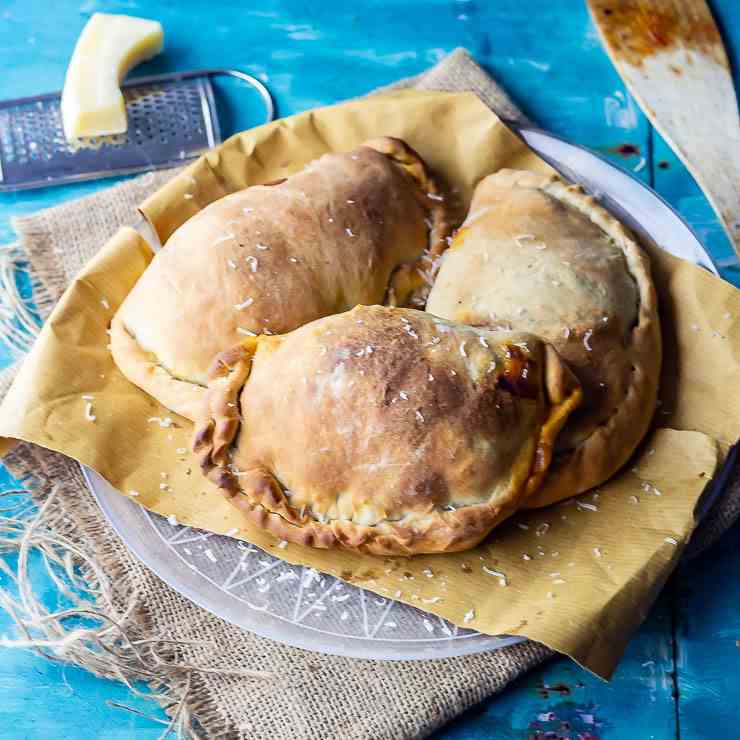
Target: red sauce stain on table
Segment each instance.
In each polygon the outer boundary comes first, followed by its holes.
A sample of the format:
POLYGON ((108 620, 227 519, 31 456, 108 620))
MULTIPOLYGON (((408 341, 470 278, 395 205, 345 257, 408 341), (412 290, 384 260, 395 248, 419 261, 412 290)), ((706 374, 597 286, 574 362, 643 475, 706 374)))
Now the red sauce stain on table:
MULTIPOLYGON (((690 49, 709 56, 724 67, 729 68, 720 35, 710 13, 704 4, 685 0, 588 0, 595 18, 606 41, 614 52, 636 67, 642 66, 645 57, 682 48, 690 49)), ((673 64, 672 71, 677 75, 683 74, 681 68, 673 64)))
POLYGON ((624 157, 628 157, 638 155, 640 155, 640 148, 637 146, 629 143, 625 143, 609 149, 612 152, 620 155, 624 157))

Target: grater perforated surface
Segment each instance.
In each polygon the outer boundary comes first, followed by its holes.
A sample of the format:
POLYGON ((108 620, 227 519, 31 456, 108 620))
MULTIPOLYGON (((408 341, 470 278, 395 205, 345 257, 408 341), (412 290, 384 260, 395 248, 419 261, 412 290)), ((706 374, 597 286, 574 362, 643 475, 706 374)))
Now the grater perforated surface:
POLYGON ((126 83, 123 89, 128 118, 127 133, 90 139, 73 144, 67 142, 63 134, 59 93, 0 102, 0 191, 38 187, 114 175, 126 174, 173 166, 195 157, 221 141, 210 76, 214 74, 229 74, 256 86, 268 108, 268 120, 272 119, 272 105, 269 94, 261 83, 242 73, 230 70, 199 70, 191 72, 143 78, 126 83))

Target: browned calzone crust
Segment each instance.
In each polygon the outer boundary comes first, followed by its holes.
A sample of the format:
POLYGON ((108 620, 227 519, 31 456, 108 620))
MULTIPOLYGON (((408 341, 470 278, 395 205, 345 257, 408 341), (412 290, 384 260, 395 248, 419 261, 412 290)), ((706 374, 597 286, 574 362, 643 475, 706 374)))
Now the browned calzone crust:
POLYGON ((542 506, 597 486, 622 467, 646 432, 654 412, 661 361, 661 343, 656 298, 647 258, 630 233, 579 187, 567 184, 557 177, 506 169, 483 180, 477 187, 468 217, 444 257, 426 309, 454 321, 495 328, 503 327, 532 332, 551 342, 581 380, 585 400, 559 436, 555 458, 542 488, 524 506, 542 506))
POLYGON ((419 283, 420 256, 427 250, 427 260, 441 253, 447 232, 445 204, 419 156, 399 139, 375 139, 349 153, 325 155, 282 183, 247 188, 211 204, 176 231, 157 255, 117 312, 112 324, 112 352, 117 365, 129 379, 171 409, 193 420, 204 396, 208 368, 214 356, 250 333, 283 333, 323 316, 344 311, 360 303, 403 302, 419 283))
POLYGON ((216 360, 209 385, 206 414, 197 424, 194 446, 205 471, 251 522, 288 541, 324 548, 342 547, 374 554, 406 554, 456 551, 472 547, 537 488, 549 464, 555 436, 582 395, 577 381, 549 346, 532 335, 472 328, 448 322, 412 309, 360 306, 349 312, 316 321, 285 335, 248 339, 216 360))

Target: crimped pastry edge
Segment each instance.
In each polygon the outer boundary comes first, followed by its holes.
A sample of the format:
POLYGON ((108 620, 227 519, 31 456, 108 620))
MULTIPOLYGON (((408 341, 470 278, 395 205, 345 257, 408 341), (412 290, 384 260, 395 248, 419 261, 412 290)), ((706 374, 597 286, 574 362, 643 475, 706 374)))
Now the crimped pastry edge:
POLYGON ((503 506, 489 502, 461 507, 453 511, 435 511, 425 516, 423 530, 418 530, 418 519, 412 528, 391 520, 381 521, 382 527, 356 524, 345 520, 319 521, 292 507, 276 480, 268 470, 248 471, 237 476, 230 468, 230 454, 241 423, 239 396, 249 376, 252 360, 260 340, 274 341, 281 338, 256 338, 249 338, 218 356, 212 365, 204 419, 197 424, 192 445, 204 473, 243 514, 250 522, 284 540, 324 549, 339 547, 375 555, 405 555, 462 551, 475 546, 498 524, 516 511, 522 500, 532 495, 546 475, 557 435, 571 413, 581 402, 582 392, 577 379, 550 345, 543 343, 543 384, 549 409, 540 431, 528 476, 503 506), (245 491, 244 483, 250 486, 249 494, 245 491))
POLYGON ((647 433, 655 411, 662 357, 662 341, 658 313, 658 298, 652 281, 649 259, 630 231, 578 185, 567 183, 557 174, 545 175, 527 171, 505 169, 489 176, 507 186, 540 190, 580 212, 607 234, 623 252, 628 269, 638 288, 640 302, 636 324, 631 331, 631 380, 623 402, 610 417, 587 438, 551 466, 541 487, 523 502, 523 508, 543 507, 596 487, 616 473, 627 461, 647 433))

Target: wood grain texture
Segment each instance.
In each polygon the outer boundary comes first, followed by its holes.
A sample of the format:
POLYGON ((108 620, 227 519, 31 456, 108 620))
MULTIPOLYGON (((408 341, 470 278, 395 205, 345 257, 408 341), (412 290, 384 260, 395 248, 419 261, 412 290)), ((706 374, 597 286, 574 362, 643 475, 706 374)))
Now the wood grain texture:
POLYGON ((650 121, 669 143, 700 185, 723 224, 736 252, 740 255, 740 119, 730 67, 719 32, 704 0, 588 0, 589 8, 610 56, 632 94, 650 121))
MULTIPOLYGON (((494 74, 541 127, 591 148, 658 190, 688 220, 715 258, 731 255, 730 247, 708 203, 679 160, 653 130, 625 88, 604 51, 584 5, 573 0, 499 0, 495 2, 444 0, 418 0, 358 0, 354 4, 306 3, 299 0, 266 0, 258 4, 223 0, 217 20, 209 4, 188 0, 174 3, 161 0, 56 0, 4 0, 0 8, 0 98, 6 98, 59 88, 77 34, 93 11, 132 13, 159 19, 165 27, 166 49, 162 57, 140 68, 141 75, 211 65, 236 66, 267 78, 282 115, 337 101, 428 67, 445 52, 463 44, 494 74)), ((554 660, 440 732, 437 740, 525 739, 566 738, 629 740, 687 738, 694 740, 733 736, 735 707, 740 699, 735 640, 740 637, 740 532, 737 527, 723 542, 674 579, 634 639, 611 684, 605 684, 565 660, 554 660)), ((0 735, 3 739, 56 737, 155 740, 162 725, 105 705, 110 698, 163 718, 150 703, 134 698, 125 688, 73 668, 53 665, 30 653, 0 649, 0 735)), ((10 217, 62 202, 112 184, 105 181, 0 196, 0 244, 12 240, 10 217)), ((226 83, 219 85, 220 117, 226 134, 260 120, 261 106, 248 89, 226 83)), ((740 7, 735 0, 715 0, 712 5, 736 69, 740 60, 740 7)), ((51 583, 39 576, 36 582, 51 607, 57 599, 51 583)), ((0 634, 10 633, 10 621, 0 612, 0 634)), ((0 489, 10 488, 12 481, 0 471, 0 489)), ((740 270, 725 270, 725 276, 738 282, 740 270)), ((9 360, 0 343, 0 365, 9 360)))

